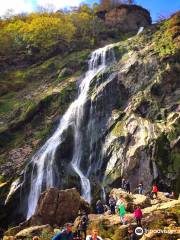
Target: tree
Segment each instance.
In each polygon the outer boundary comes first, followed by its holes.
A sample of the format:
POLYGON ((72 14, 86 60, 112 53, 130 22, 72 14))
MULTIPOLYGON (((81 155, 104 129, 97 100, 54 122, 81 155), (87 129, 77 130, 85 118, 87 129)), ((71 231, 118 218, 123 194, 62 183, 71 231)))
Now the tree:
POLYGON ((100 3, 100 9, 103 10, 109 10, 122 4, 130 4, 128 5, 134 4, 134 0, 101 0, 100 3))
POLYGON ((7 22, 2 28, 0 32, 0 45, 3 46, 0 50, 0 55, 7 55, 11 56, 24 49, 25 44, 23 40, 23 36, 21 32, 21 30, 23 27, 25 23, 24 22, 20 20, 17 20, 13 22, 7 22))
POLYGON ((136 3, 135 2, 134 0, 133 0, 127 0, 127 4, 131 5, 136 3))
POLYGON ((63 48, 69 44, 75 32, 75 28, 72 23, 70 18, 65 16, 61 20, 61 18, 54 17, 50 15, 44 16, 39 16, 34 17, 30 23, 27 22, 21 30, 23 37, 24 41, 26 41, 27 45, 32 47, 32 49, 39 49, 40 53, 39 54, 43 56, 45 56, 51 52, 52 52, 58 47, 59 49, 63 48))

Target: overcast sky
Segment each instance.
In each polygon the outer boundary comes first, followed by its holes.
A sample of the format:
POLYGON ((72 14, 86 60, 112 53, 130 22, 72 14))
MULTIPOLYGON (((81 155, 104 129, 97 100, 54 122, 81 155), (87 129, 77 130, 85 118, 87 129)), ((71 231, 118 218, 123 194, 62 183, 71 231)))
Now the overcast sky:
MULTIPOLYGON (((57 10, 61 8, 65 8, 71 6, 78 6, 80 3, 85 2, 90 4, 94 2, 98 2, 100 0, 48 0, 0 0, 0 16, 2 16, 6 13, 8 9, 12 9, 15 14, 21 13, 24 12, 30 12, 35 11, 37 10, 37 6, 47 7, 48 6, 53 6, 55 10, 57 10)), ((172 13, 178 10, 180 10, 180 0, 135 0, 137 4, 141 5, 149 10, 154 21, 155 20, 157 19, 158 15, 162 14, 167 15, 172 13)))

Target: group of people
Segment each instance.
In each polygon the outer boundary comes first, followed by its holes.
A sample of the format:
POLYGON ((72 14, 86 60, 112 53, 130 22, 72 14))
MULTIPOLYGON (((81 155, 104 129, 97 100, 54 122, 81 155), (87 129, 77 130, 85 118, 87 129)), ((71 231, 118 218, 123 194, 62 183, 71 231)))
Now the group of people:
MULTIPOLYGON (((146 194, 149 195, 149 196, 152 200, 154 197, 157 198, 158 188, 157 184, 155 183, 154 182, 152 189, 149 193, 146 194)), ((142 195, 145 194, 143 183, 144 182, 140 182, 138 185, 137 189, 137 193, 142 195)))
POLYGON ((115 214, 116 201, 112 195, 110 195, 109 198, 108 205, 104 205, 101 200, 98 200, 96 204, 96 213, 98 214, 102 214, 108 211, 110 211, 110 214, 115 214))
POLYGON ((127 180, 124 178, 123 177, 121 184, 121 188, 127 192, 130 193, 131 188, 130 187, 130 183, 128 179, 127 180))
MULTIPOLYGON (((96 210, 97 214, 102 214, 107 211, 109 211, 110 214, 115 214, 115 210, 116 208, 118 212, 120 217, 120 220, 123 225, 126 224, 126 220, 125 216, 126 212, 124 200, 123 198, 118 199, 117 203, 114 197, 110 195, 109 198, 109 208, 100 201, 102 200, 98 200, 96 204, 96 210)), ((141 209, 139 205, 136 205, 134 211, 134 216, 136 220, 138 226, 141 226, 142 213, 141 209)))
MULTIPOLYGON (((121 198, 116 201, 114 197, 111 194, 109 197, 108 205, 103 205, 102 201, 100 200, 97 201, 96 206, 96 213, 98 214, 102 214, 105 212, 109 211, 109 214, 115 214, 117 208, 117 212, 119 213, 121 223, 124 225, 127 221, 126 217, 126 213, 125 202, 123 198, 121 198)), ((136 205, 134 208, 134 217, 136 221, 137 225, 137 226, 141 226, 141 220, 143 216, 142 211, 139 205, 136 205)), ((154 183, 152 189, 149 193, 149 197, 152 199, 157 198, 158 194, 158 187, 156 183, 154 183)), ((121 188, 125 190, 126 192, 130 193, 130 185, 129 180, 127 180, 123 178, 122 181, 121 188)), ((144 189, 143 182, 140 182, 137 187, 136 192, 141 195, 145 193, 144 189)), ((169 197, 173 194, 171 194, 167 196, 169 197)))
MULTIPOLYGON (((124 178, 122 179, 121 188, 124 190, 128 193, 132 192, 131 191, 130 184, 129 180, 127 180, 124 178)), ((134 192, 142 195, 145 194, 144 186, 142 180, 138 185, 134 192)), ((154 195, 157 199, 158 188, 156 183, 154 183, 152 189, 152 190, 149 195, 152 198, 154 198, 154 195)))
MULTIPOLYGON (((98 237, 98 232, 96 228, 91 231, 91 235, 87 235, 88 221, 89 221, 88 216, 84 211, 80 216, 78 224, 76 227, 76 231, 74 233, 72 230, 72 225, 71 223, 67 223, 64 230, 55 235, 52 239, 53 240, 102 240, 102 239, 99 235, 98 237)), ((117 209, 117 211, 120 217, 120 221, 123 226, 127 223, 128 223, 128 219, 126 217, 126 204, 124 199, 122 198, 116 199, 111 195, 109 195, 108 205, 103 205, 102 201, 98 200, 96 204, 96 213, 98 214, 102 214, 108 211, 109 211, 109 214, 115 214, 117 209)), ((137 206, 134 206, 134 210, 133 215, 136 221, 137 225, 141 227, 142 225, 141 221, 143 216, 142 210, 141 209, 139 205, 135 205, 137 206)), ((134 228, 135 227, 130 224, 128 227, 128 233, 129 239, 133 240, 136 239, 136 235, 134 232, 134 228)), ((129 181, 123 178, 122 181, 121 188, 125 190, 126 192, 130 193, 130 185, 129 181)), ((152 191, 149 192, 149 196, 153 199, 155 197, 157 198, 158 193, 158 189, 157 184, 153 184, 152 191)), ((138 194, 143 194, 145 193, 143 184, 144 183, 140 182, 137 187, 136 192, 138 192, 138 194)), ((174 193, 168 194, 170 193, 166 193, 166 197, 174 198, 174 193)), ((32 240, 40 240, 40 238, 35 236, 32 240)), ((9 240, 14 240, 17 238, 11 237, 10 236, 9 240)))
MULTIPOLYGON (((118 212, 119 214, 121 223, 124 225, 126 224, 127 220, 125 217, 126 213, 126 210, 124 201, 121 197, 117 203, 118 212)), ((135 205, 137 206, 134 206, 134 210, 133 214, 137 224, 137 226, 141 226, 141 220, 143 216, 142 211, 139 205, 135 205)))
MULTIPOLYGON (((102 239, 99 235, 98 237, 98 233, 97 229, 92 229, 91 234, 86 236, 86 235, 87 226, 83 224, 85 224, 85 220, 86 221, 84 217, 86 217, 87 216, 83 216, 81 220, 82 220, 83 227, 84 225, 86 227, 80 228, 78 228, 73 234, 72 227, 73 225, 70 223, 65 224, 65 229, 57 234, 51 239, 54 240, 83 240, 81 239, 90 240, 102 240, 102 239), (84 234, 84 238, 82 237, 81 232, 82 230, 84 234)), ((80 222, 80 224, 79 227, 81 224, 80 222)))

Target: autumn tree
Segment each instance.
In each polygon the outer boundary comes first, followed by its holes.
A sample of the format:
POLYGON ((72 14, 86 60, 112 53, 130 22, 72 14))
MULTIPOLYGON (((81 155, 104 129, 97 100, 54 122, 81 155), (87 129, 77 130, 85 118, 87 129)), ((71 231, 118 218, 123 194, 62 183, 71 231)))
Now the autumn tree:
POLYGON ((26 42, 32 49, 36 49, 40 51, 40 54, 45 55, 49 53, 49 52, 53 52, 57 47, 58 45, 58 48, 64 48, 72 39, 73 35, 75 32, 75 28, 72 23, 70 18, 68 17, 64 17, 63 19, 50 16, 39 16, 35 18, 29 23, 26 23, 22 29, 21 28, 22 35, 23 33, 23 38, 26 42))
POLYGON ((30 62, 38 59, 46 58, 54 54, 77 50, 84 48, 93 48, 98 42, 106 31, 106 27, 102 19, 98 18, 96 13, 97 13, 99 5, 95 4, 91 8, 86 4, 82 4, 81 6, 75 8, 70 11, 57 11, 57 12, 42 10, 38 12, 27 14, 23 14, 10 16, 5 19, 0 19, 0 59, 7 62, 11 62, 14 57, 19 58, 22 62, 25 58, 30 62))
POLYGON ((134 4, 134 0, 101 0, 100 3, 100 9, 103 10, 108 10, 118 6, 122 4, 130 4, 128 5, 134 4))

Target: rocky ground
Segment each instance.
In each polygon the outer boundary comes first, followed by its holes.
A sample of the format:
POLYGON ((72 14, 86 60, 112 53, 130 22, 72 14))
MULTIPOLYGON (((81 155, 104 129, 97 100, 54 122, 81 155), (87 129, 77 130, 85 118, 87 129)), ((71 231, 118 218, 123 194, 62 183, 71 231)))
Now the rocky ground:
MULTIPOLYGON (((153 200, 143 195, 135 194, 129 194, 120 189, 113 189, 111 193, 117 200, 120 196, 124 200, 127 212, 126 217, 126 225, 121 225, 118 213, 111 216, 109 212, 99 215, 90 213, 89 218, 88 233, 90 233, 92 228, 97 228, 100 236, 104 239, 121 240, 128 240, 128 226, 131 224, 135 229, 136 225, 132 212, 133 212, 133 206, 137 204, 141 206, 143 213, 142 226, 145 234, 138 239, 145 240, 151 239, 156 240, 177 240, 180 235, 180 199, 174 200, 165 197, 163 193, 158 192, 158 198, 153 200)), ((30 220, 20 224, 19 226, 9 229, 5 234, 4 240, 13 235, 18 239, 30 239, 37 234, 42 239, 49 239, 62 228, 63 224, 68 221, 74 222, 74 231, 76 228, 79 221, 78 212, 84 210, 91 213, 91 210, 83 199, 81 199, 79 194, 76 189, 71 189, 64 191, 52 188, 41 195, 35 215, 30 220)))

